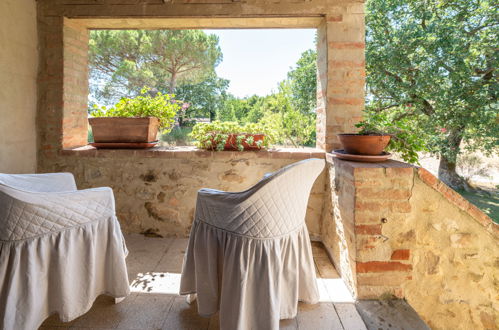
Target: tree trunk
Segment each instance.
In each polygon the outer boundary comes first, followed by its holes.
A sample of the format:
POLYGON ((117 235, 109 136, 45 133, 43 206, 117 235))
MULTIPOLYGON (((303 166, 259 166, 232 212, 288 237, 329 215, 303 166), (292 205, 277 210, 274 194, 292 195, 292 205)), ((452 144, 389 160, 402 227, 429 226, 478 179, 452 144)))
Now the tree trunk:
POLYGON ((175 72, 174 71, 171 75, 169 86, 170 91, 170 94, 174 94, 176 88, 177 78, 177 73, 175 72))
POLYGON ((453 152, 456 156, 452 157, 448 157, 444 154, 440 154, 440 159, 438 171, 438 175, 439 179, 449 186, 455 190, 460 190, 473 191, 473 188, 461 177, 457 174, 456 169, 457 154, 459 153, 459 150, 462 139, 462 131, 464 128, 451 131, 448 137, 447 142, 448 146, 455 152, 453 152))

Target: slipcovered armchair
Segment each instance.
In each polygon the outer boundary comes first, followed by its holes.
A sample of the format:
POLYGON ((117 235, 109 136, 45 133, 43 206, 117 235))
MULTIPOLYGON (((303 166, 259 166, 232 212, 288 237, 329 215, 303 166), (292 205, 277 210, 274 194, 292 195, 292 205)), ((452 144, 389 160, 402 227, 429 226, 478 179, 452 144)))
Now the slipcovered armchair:
POLYGON ((113 192, 110 188, 101 188, 78 190, 72 174, 68 173, 18 175, 0 174, 0 329, 37 329, 50 314, 58 313, 62 321, 67 322, 87 312, 99 294, 108 294, 117 298, 125 297, 130 293, 125 259, 127 252, 115 211, 113 192))
POLYGON ((323 159, 309 159, 289 165, 274 173, 268 174, 250 189, 240 192, 226 192, 210 189, 201 189, 198 193, 195 217, 191 231, 188 247, 185 255, 181 279, 180 294, 197 296, 198 309, 199 315, 208 316, 220 311, 220 329, 279 329, 279 319, 295 318, 298 302, 316 303, 319 298, 310 241, 305 219, 309 195, 313 184, 326 165, 323 159))

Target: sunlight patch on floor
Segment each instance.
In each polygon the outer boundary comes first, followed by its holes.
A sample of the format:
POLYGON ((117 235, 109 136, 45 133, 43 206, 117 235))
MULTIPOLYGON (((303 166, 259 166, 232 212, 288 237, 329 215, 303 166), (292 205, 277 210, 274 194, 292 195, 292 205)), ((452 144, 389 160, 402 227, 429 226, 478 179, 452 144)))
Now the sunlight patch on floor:
MULTIPOLYGON (((145 273, 138 273, 136 278, 132 282, 130 286, 131 292, 141 293, 162 294, 172 294, 179 295, 181 273, 157 272, 147 272, 145 273)), ((335 302, 350 303, 355 301, 341 278, 337 279, 316 278, 320 296, 320 302, 335 302)))
POLYGON ((320 296, 320 302, 348 303, 352 303, 355 302, 350 292, 341 278, 334 279, 322 278, 316 278, 320 296))
POLYGON ((155 272, 147 272, 145 273, 138 273, 136 278, 132 282, 130 286, 131 292, 143 293, 164 294, 172 294, 179 295, 181 273, 155 272))

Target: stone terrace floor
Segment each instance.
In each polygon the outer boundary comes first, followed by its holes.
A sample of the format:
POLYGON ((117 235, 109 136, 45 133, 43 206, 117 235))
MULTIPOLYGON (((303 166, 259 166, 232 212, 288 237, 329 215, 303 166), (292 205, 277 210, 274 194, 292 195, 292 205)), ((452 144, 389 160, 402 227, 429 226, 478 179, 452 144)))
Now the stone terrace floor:
MULTIPOLYGON (((69 323, 61 323, 57 315, 50 316, 40 328, 45 330, 66 328, 77 329, 144 329, 207 330, 218 329, 218 314, 210 318, 205 318, 198 316, 195 303, 188 305, 185 298, 177 294, 179 286, 183 255, 187 245, 187 239, 162 238, 148 238, 141 235, 126 235, 126 243, 130 252, 127 261, 132 294, 119 304, 114 304, 114 299, 107 296, 100 296, 88 313, 69 323)), ((280 321, 280 329, 320 330, 325 329, 427 329, 414 311, 404 302, 389 305, 375 301, 356 306, 346 287, 331 263, 321 243, 313 243, 313 251, 321 299, 320 303, 315 305, 299 304, 299 313, 295 319, 280 321)))

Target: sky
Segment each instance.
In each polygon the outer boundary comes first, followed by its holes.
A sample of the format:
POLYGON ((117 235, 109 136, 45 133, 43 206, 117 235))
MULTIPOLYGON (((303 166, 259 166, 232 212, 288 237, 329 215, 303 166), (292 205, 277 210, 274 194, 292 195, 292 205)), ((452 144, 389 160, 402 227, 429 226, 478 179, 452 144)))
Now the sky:
POLYGON ((223 55, 223 60, 216 69, 218 76, 230 80, 228 92, 238 97, 250 96, 254 94, 264 96, 276 91, 278 82, 285 79, 290 68, 294 67, 303 52, 309 49, 315 49, 315 29, 256 29, 240 30, 205 30, 206 33, 216 34, 219 38, 219 42, 223 55))

